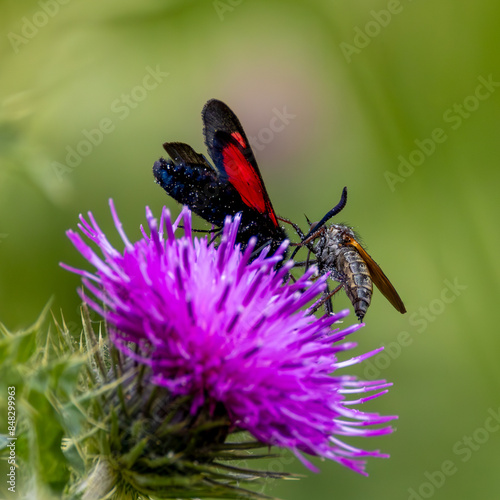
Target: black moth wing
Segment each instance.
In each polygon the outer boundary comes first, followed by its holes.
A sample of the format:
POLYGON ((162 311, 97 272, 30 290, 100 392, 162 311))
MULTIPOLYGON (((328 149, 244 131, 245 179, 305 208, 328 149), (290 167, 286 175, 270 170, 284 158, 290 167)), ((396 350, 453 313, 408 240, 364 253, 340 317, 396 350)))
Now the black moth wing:
POLYGON ((237 213, 245 210, 246 206, 233 186, 219 176, 217 171, 208 163, 204 156, 195 152, 188 144, 177 142, 167 142, 163 146, 171 158, 166 160, 162 158, 155 162, 153 169, 155 180, 170 196, 180 203, 187 206, 199 216, 218 227, 222 226, 227 215, 233 216, 237 213))
POLYGON ((286 236, 281 228, 270 225, 268 220, 260 214, 247 206, 234 186, 220 176, 218 171, 211 166, 203 155, 195 152, 192 147, 184 143, 176 142, 167 142, 163 146, 169 155, 170 159, 161 158, 153 164, 153 174, 156 182, 173 198, 181 204, 186 205, 196 214, 217 227, 222 227, 227 215, 233 217, 238 213, 243 214, 237 240, 244 247, 252 236, 257 237, 257 247, 270 243, 273 253, 286 236))
POLYGON ((248 139, 240 122, 236 116, 226 104, 213 98, 207 102, 202 110, 203 132, 208 151, 218 171, 221 178, 226 180, 234 186, 247 206, 246 211, 250 217, 252 210, 254 222, 258 222, 260 241, 265 239, 272 240, 274 248, 287 237, 285 232, 279 225, 277 218, 248 139))
POLYGON ((206 145, 211 158, 222 177, 227 177, 222 155, 222 151, 228 135, 239 142, 246 160, 250 163, 263 183, 257 163, 243 128, 240 122, 232 110, 224 103, 216 99, 211 99, 205 105, 202 111, 203 131, 206 145))
POLYGON ((237 239, 243 248, 252 236, 257 237, 257 248, 270 244, 272 254, 287 236, 279 224, 263 182, 254 156, 245 133, 238 119, 226 104, 213 98, 205 104, 202 113, 205 142, 216 169, 212 167, 203 155, 197 153, 187 144, 176 142, 168 142, 163 145, 171 159, 160 158, 154 165, 153 172, 156 181, 172 197, 180 203, 188 206, 192 211, 214 225, 221 227, 227 215, 233 217, 238 213, 243 214, 237 239))

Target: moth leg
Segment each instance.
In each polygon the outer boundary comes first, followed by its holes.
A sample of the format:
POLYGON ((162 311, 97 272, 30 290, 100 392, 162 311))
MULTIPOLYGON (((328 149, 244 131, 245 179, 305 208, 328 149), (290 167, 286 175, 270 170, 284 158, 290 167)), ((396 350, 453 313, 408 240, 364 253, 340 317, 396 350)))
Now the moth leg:
MULTIPOLYGON (((208 229, 210 230, 202 229, 193 229, 192 227, 191 231, 193 232, 200 233, 213 233, 220 232, 220 229, 208 229)), ((184 227, 183 225, 179 225, 178 228, 183 229, 184 229, 184 227)))
POLYGON ((307 269, 308 269, 310 265, 315 264, 318 262, 315 260, 305 260, 307 261, 296 262, 294 263, 294 267, 304 267, 307 269))
POLYGON ((292 226, 300 238, 302 240, 303 240, 305 235, 304 234, 298 225, 294 223, 288 219, 280 217, 277 219, 288 224, 292 226))
POLYGON ((210 245, 215 241, 217 237, 221 236, 221 235, 223 231, 222 229, 218 229, 216 233, 214 235, 209 242, 209 246, 210 245))

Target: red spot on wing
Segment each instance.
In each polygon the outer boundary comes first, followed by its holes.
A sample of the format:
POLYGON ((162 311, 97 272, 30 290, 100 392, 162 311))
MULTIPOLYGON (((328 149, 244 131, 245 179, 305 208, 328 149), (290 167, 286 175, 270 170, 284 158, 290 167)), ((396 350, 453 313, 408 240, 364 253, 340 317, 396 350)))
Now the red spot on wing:
MULTIPOLYGON (((276 215, 263 185, 259 175, 254 168, 245 158, 243 154, 235 144, 230 143, 224 147, 222 152, 223 158, 224 168, 230 182, 237 190, 245 204, 253 208, 262 214, 267 214, 271 219, 274 225, 278 226, 276 215)), ((231 134, 239 144, 244 145, 245 142, 239 132, 231 134)))
POLYGON ((248 147, 243 137, 240 132, 235 132, 231 133, 231 135, 243 148, 247 148, 248 147))

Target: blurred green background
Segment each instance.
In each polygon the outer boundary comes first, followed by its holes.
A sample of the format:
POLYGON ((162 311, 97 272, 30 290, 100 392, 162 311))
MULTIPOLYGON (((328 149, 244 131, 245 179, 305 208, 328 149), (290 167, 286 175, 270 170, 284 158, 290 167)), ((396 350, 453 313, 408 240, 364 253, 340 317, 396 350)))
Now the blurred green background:
MULTIPOLYGON (((377 291, 366 319, 367 326, 355 335, 360 353, 385 344, 388 353, 357 369, 358 375, 394 381, 390 394, 366 405, 365 409, 400 415, 394 435, 350 443, 391 453, 391 459, 368 461, 368 479, 332 463, 320 463, 321 474, 312 474, 295 461, 275 461, 273 467, 307 474, 301 481, 268 483, 265 493, 287 499, 313 499, 500 498, 500 425, 500 339, 496 322, 500 272, 498 218, 500 103, 500 4, 492 0, 431 2, 402 0, 332 2, 327 0, 118 1, 1 1, 0 144, 0 318, 11 330, 33 323, 51 296, 56 314, 61 307, 68 322, 79 321, 78 279, 58 267, 60 260, 76 266, 84 264, 65 236, 66 229, 76 227, 78 214, 91 210, 112 241, 117 243, 107 201, 112 196, 130 239, 138 238, 146 204, 158 215, 163 204, 179 209, 152 180, 151 164, 163 154, 162 142, 180 140, 204 153, 200 112, 209 97, 224 100, 237 113, 249 136, 257 137, 254 150, 276 211, 306 227, 303 213, 316 221, 339 200, 343 185, 349 188, 349 202, 339 221, 350 223, 360 232, 368 249, 396 286, 409 311, 402 317, 377 291), (282 115, 280 130, 268 133, 274 117, 282 115)), ((337 309, 349 306, 344 296, 335 300, 337 309)))

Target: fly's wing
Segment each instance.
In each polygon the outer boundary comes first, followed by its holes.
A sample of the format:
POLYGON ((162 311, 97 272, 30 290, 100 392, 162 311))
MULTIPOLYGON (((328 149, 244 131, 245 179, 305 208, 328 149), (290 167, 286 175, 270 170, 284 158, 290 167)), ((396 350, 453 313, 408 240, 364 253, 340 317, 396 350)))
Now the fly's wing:
POLYGON ((219 172, 222 179, 226 179, 237 191, 246 205, 270 220, 273 226, 278 227, 278 221, 264 184, 254 156, 245 133, 238 119, 226 104, 214 99, 207 102, 202 112, 205 140, 210 156, 219 172))
POLYGON ((153 166, 153 174, 157 183, 173 198, 180 203, 186 205, 198 215, 216 226, 222 226, 227 215, 233 216, 237 213, 243 211, 247 208, 235 188, 226 180, 221 178, 218 173, 206 160, 204 156, 196 152, 187 144, 176 142, 168 142, 163 145, 171 159, 160 158, 153 166))
POLYGON ((347 244, 356 248, 367 265, 371 275, 373 282, 381 292, 393 306, 397 310, 402 314, 406 313, 406 309, 402 300, 390 281, 379 266, 359 243, 355 240, 351 238, 347 244))

